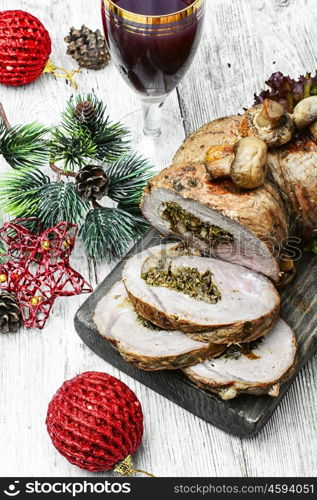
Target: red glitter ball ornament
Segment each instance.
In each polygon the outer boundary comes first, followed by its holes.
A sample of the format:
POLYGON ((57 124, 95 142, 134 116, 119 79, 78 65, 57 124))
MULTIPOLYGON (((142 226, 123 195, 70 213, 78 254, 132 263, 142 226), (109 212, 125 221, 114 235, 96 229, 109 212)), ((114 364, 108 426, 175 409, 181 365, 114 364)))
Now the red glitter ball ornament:
POLYGON ((141 405, 133 391, 126 385, 116 378, 107 374, 98 372, 86 372, 64 383, 54 396, 49 405, 46 421, 47 429, 54 446, 69 462, 87 471, 95 472, 113 469, 118 463, 135 453, 141 444, 143 433, 143 417, 141 405))
POLYGON ((42 74, 47 63, 51 52, 51 41, 49 33, 38 19, 27 12, 19 10, 10 10, 0 12, 0 83, 12 86, 17 86, 26 84, 32 82, 42 74))

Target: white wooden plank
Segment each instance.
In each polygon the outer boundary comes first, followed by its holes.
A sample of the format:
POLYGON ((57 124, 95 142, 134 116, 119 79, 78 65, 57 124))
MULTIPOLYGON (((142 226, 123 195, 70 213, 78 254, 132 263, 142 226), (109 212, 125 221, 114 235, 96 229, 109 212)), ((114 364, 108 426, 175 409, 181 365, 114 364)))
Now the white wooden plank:
MULTIPOLYGON (((83 472, 67 463, 53 448, 47 435, 44 423, 47 403, 64 380, 86 370, 106 371, 118 377, 135 390, 142 403, 145 416, 145 434, 143 444, 136 458, 137 466, 160 476, 243 476, 284 475, 307 476, 315 472, 317 459, 316 398, 314 387, 317 377, 315 364, 311 362, 302 372, 287 397, 263 432, 253 439, 243 441, 225 434, 190 414, 128 377, 100 359, 81 343, 73 327, 73 315, 86 296, 57 300, 46 327, 42 332, 21 330, 18 334, 1 337, 1 392, 0 425, 1 447, 7 451, 0 459, 0 474, 7 476, 82 476, 83 472)), ((277 1, 264 0, 207 0, 206 32, 195 63, 178 90, 187 133, 214 117, 235 112, 251 102, 253 93, 273 70, 279 69, 294 75, 316 69, 315 45, 317 30, 316 0, 277 1)), ((74 67, 73 62, 65 53, 63 38, 72 24, 77 27, 84 23, 92 28, 101 27, 99 9, 86 0, 0 0, 0 9, 24 9, 38 16, 48 28, 53 40, 53 58, 56 64, 69 68, 74 67)), ((57 123, 59 114, 73 90, 63 82, 46 75, 32 85, 21 88, 0 87, 0 100, 4 102, 12 124, 36 119, 48 124, 57 123)), ((80 92, 87 92, 93 89, 106 100, 112 118, 116 120, 139 107, 137 98, 127 87, 111 64, 101 72, 83 71, 77 78, 80 92)), ((96 267, 82 258, 82 251, 79 244, 71 262, 85 277, 89 276, 94 287, 104 277, 110 268, 99 262, 96 267)), ((162 148, 162 154, 156 159, 158 168, 169 162, 184 134, 180 125, 162 148)), ((180 114, 177 97, 175 92, 169 99, 168 108, 179 120, 180 114)))

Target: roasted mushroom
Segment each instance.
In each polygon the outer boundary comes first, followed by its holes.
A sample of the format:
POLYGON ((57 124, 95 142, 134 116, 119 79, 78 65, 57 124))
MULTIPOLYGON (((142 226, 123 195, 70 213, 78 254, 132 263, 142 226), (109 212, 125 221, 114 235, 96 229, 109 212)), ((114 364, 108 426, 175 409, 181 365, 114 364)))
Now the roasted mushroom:
POLYGON ((291 140, 295 128, 291 116, 287 114, 282 106, 274 101, 267 99, 262 104, 255 106, 246 111, 245 115, 241 123, 240 131, 242 136, 254 136, 264 141, 268 147, 276 147, 285 144, 291 140))
POLYGON ((285 111, 284 107, 277 102, 269 99, 265 99, 262 106, 261 112, 257 115, 256 120, 258 126, 263 128, 265 127, 270 129, 274 129, 278 128, 281 124, 284 116, 285 116, 285 111))
POLYGON ((234 146, 235 158, 231 166, 231 177, 234 183, 241 188, 250 189, 256 188, 264 184, 267 172, 266 162, 267 158, 267 146, 265 142, 256 137, 246 137, 239 140, 234 146))
POLYGON ((317 120, 317 96, 311 96, 304 99, 297 104, 294 109, 293 115, 293 119, 295 124, 298 129, 302 129, 308 126, 317 120))
POLYGON ((219 145, 211 145, 206 154, 205 160, 205 164, 208 171, 213 179, 230 177, 230 173, 231 165, 234 159, 234 146, 230 144, 223 144, 219 145))

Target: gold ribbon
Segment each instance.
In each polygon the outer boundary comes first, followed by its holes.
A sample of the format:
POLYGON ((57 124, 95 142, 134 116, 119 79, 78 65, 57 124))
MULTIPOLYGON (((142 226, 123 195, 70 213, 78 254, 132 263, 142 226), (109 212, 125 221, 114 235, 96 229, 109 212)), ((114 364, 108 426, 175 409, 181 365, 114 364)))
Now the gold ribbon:
POLYGON ((80 69, 69 72, 63 68, 59 67, 56 66, 51 59, 49 59, 43 71, 43 73, 49 73, 56 77, 60 78, 69 79, 72 87, 76 90, 78 86, 74 78, 75 73, 80 73, 80 69))
POLYGON ((157 477, 145 471, 136 469, 134 468, 133 461, 131 455, 128 455, 123 461, 119 462, 115 468, 114 467, 114 471, 124 476, 131 476, 138 472, 146 475, 150 477, 157 477))

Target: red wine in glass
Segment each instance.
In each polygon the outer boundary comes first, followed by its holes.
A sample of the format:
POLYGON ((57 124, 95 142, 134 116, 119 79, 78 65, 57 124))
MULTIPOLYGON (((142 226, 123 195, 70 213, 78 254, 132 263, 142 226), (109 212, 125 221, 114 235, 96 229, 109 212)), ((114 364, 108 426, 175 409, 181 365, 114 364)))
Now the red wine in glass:
POLYGON ((140 94, 144 109, 145 125, 144 132, 149 135, 156 135, 160 134, 159 111, 167 96, 174 90, 185 74, 191 64, 196 52, 201 37, 203 24, 205 0, 102 0, 102 12, 105 35, 113 61, 126 81, 131 86, 140 94))
POLYGON ((134 13, 149 16, 162 16, 178 12, 193 4, 195 0, 113 0, 113 3, 117 5, 121 8, 134 13))

